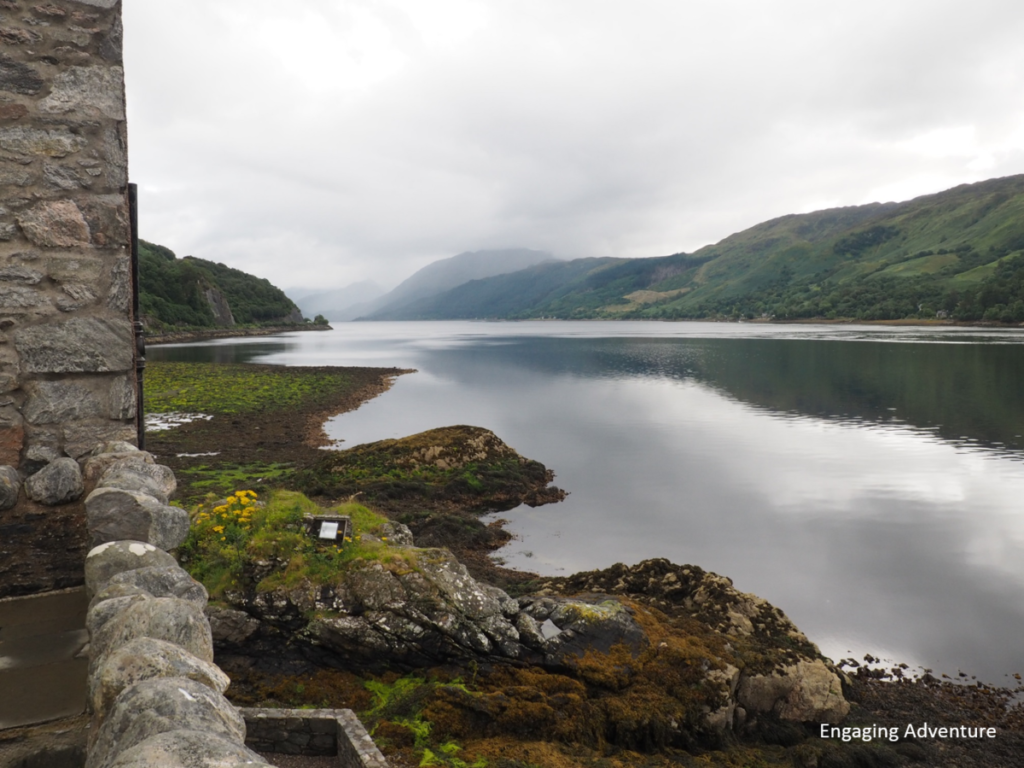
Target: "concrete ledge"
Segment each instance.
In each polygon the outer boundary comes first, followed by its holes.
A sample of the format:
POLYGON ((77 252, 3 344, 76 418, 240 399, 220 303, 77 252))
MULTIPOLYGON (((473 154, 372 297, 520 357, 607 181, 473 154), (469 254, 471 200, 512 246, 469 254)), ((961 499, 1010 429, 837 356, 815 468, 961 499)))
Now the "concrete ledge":
POLYGON ((337 756, 340 768, 387 768, 388 764, 356 715, 350 709, 321 709, 317 710, 293 709, 238 708, 246 723, 246 746, 256 752, 316 756, 337 756))

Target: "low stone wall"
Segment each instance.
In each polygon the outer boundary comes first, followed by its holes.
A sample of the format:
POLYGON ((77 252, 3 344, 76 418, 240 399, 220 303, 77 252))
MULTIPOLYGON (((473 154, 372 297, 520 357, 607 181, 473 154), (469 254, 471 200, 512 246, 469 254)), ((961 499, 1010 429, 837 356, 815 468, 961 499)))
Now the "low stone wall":
MULTIPOLYGON (((85 623, 90 636, 87 713, 91 717, 85 768, 199 768, 237 764, 268 766, 257 753, 246 747, 246 719, 223 695, 231 680, 213 663, 213 638, 206 610, 208 591, 179 566, 169 551, 180 545, 189 532, 186 512, 165 503, 176 485, 170 469, 154 464, 151 456, 123 443, 98 449, 84 471, 99 474, 102 482, 86 499, 88 526, 95 545, 85 562, 86 594, 90 601, 85 623)), ((386 766, 370 739, 350 710, 332 710, 327 718, 304 713, 301 718, 268 716, 258 719, 275 722, 275 738, 288 749, 290 744, 334 750, 350 766, 386 766)))
POLYGON ((350 709, 328 709, 312 710, 248 708, 239 710, 245 720, 247 733, 246 744, 251 749, 264 753, 317 756, 337 756, 340 768, 387 768, 387 763, 360 721, 350 709))

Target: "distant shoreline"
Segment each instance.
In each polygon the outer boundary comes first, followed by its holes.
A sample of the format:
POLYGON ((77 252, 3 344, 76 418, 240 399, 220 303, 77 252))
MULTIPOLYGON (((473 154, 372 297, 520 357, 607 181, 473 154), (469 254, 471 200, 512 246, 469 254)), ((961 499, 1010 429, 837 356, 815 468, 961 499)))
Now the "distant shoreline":
POLYGON ((167 332, 155 334, 147 333, 145 338, 147 345, 153 345, 201 341, 224 338, 257 337, 289 332, 320 331, 332 330, 331 325, 304 325, 294 324, 290 325, 243 328, 225 328, 167 332))

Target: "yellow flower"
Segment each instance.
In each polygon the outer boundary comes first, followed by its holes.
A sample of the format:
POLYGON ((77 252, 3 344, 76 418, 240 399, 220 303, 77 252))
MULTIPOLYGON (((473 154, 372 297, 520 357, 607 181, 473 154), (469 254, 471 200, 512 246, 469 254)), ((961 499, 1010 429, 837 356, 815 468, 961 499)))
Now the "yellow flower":
POLYGON ((227 506, 225 505, 222 505, 215 507, 213 511, 218 514, 225 512, 227 510, 227 506))
POLYGON ((225 526, 221 525, 219 525, 213 527, 213 531, 217 533, 221 533, 225 530, 225 526))

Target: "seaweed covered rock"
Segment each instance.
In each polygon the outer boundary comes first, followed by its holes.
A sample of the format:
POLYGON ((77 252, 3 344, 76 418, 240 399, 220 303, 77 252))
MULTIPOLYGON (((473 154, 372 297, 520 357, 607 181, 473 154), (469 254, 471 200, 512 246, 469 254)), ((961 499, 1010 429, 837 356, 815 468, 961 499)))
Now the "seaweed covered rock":
POLYGON ((566 492, 550 486, 555 474, 540 463, 523 457, 487 429, 460 425, 431 430, 400 439, 392 439, 356 446, 348 450, 326 453, 313 468, 297 473, 293 481, 298 489, 308 494, 338 499, 358 495, 362 501, 391 514, 427 509, 439 510, 458 509, 477 513, 510 509, 523 503, 535 506, 561 500, 566 492))
MULTIPOLYGON (((582 684, 593 717, 604 724, 601 737, 626 748, 646 750, 688 745, 711 734, 758 725, 760 717, 773 722, 840 722, 849 711, 839 675, 781 611, 755 596, 739 593, 727 579, 698 569, 657 560, 544 582, 536 593, 512 599, 502 590, 477 582, 447 550, 407 548, 379 552, 376 560, 357 560, 331 584, 306 583, 271 589, 228 592, 228 600, 262 623, 264 637, 275 628, 297 636, 333 659, 330 666, 374 672, 482 664, 534 669, 582 684)), ((505 733, 507 711, 518 697, 546 699, 546 695, 513 686, 491 704, 450 691, 446 706, 452 719, 491 722, 490 728, 505 733)), ((537 711, 556 711, 559 694, 537 711)))
POLYGON ((651 559, 632 566, 619 564, 603 570, 579 573, 568 577, 547 580, 536 585, 539 595, 571 594, 597 591, 629 598, 662 612, 670 625, 702 627, 702 631, 729 638, 731 663, 740 669, 738 678, 730 684, 732 702, 728 705, 740 722, 749 714, 767 714, 782 720, 798 722, 840 722, 849 712, 850 706, 843 696, 840 674, 810 640, 777 608, 758 596, 736 590, 730 579, 690 565, 676 565, 664 559, 651 559))

